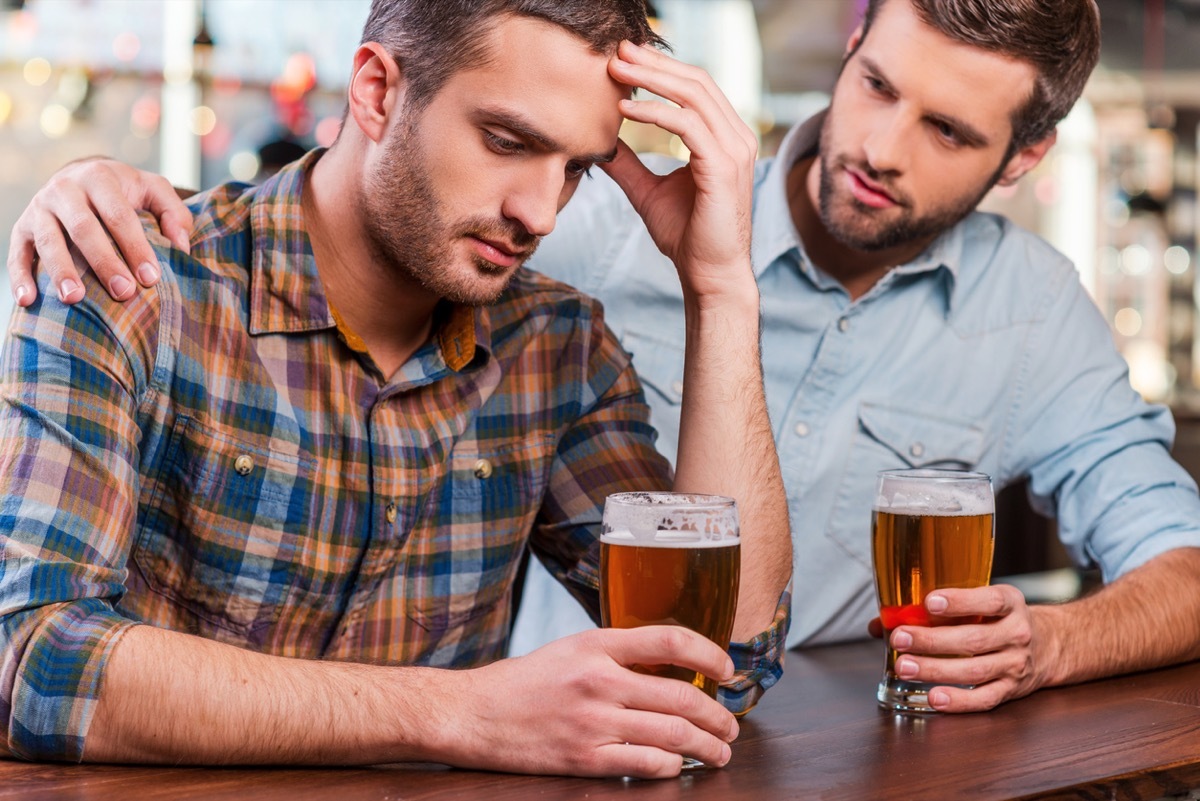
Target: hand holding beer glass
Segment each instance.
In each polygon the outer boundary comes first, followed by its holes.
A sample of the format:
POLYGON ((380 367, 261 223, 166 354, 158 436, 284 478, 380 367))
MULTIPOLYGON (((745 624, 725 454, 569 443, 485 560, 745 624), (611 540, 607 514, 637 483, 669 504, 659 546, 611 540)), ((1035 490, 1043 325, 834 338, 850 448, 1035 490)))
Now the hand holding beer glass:
MULTIPOLYGON (((648 625, 679 625, 695 631, 725 649, 729 646, 737 604, 740 569, 740 541, 736 502, 730 497, 663 492, 634 492, 609 495, 604 506, 601 545, 601 619, 605 627, 630 628, 648 625)), ((640 672, 688 681, 715 699, 718 681, 694 671, 670 665, 637 666, 640 672)), ((704 766, 700 761, 684 757, 684 769, 704 766)))
POLYGON ((877 693, 878 704, 889 710, 905 712, 933 712, 927 696, 935 684, 901 679, 895 672, 896 652, 890 646, 891 631, 902 625, 930 626, 977 621, 959 618, 942 622, 931 618, 925 606, 926 596, 933 590, 949 588, 977 588, 989 584, 994 544, 994 500, 990 479, 986 474, 951 470, 913 469, 880 471, 872 527, 872 551, 878 603, 887 649, 885 672, 877 693))

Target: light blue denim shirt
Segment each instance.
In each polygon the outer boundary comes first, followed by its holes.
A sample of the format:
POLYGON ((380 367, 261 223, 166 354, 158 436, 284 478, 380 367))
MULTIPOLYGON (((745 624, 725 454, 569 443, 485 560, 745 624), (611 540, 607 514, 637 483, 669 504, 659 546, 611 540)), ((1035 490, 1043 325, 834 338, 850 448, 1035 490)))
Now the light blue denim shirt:
MULTIPOLYGON (((796 161, 815 152, 821 116, 789 132, 777 159, 760 161, 755 186, 753 257, 763 308, 763 356, 769 409, 788 495, 795 550, 791 646, 861 638, 876 609, 871 569, 870 522, 877 470, 896 467, 950 465, 991 474, 997 489, 1028 475, 1034 508, 1057 519, 1062 542, 1079 565, 1096 564, 1109 581, 1173 547, 1200 546, 1200 503, 1193 480, 1168 456, 1174 425, 1166 408, 1145 404, 1129 384, 1126 365, 1114 346, 1111 333, 1068 260, 1040 239, 998 216, 976 212, 941 236, 916 260, 895 269, 857 301, 808 260, 790 216, 786 195, 786 174, 796 161)), ((656 248, 620 190, 602 174, 584 183, 535 257, 533 266, 598 297, 645 385, 662 453, 675 458, 683 374, 684 313, 675 268, 656 248)), ((516 654, 590 624, 542 571, 531 571, 511 650, 516 654)), ((652 168, 667 171, 676 164, 654 163, 652 168)))

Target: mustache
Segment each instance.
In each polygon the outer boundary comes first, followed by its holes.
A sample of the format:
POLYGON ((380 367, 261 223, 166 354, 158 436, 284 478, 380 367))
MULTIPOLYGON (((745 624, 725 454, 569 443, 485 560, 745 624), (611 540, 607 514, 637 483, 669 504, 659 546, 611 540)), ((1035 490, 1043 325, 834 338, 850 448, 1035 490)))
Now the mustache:
POLYGON ((835 161, 835 166, 845 169, 850 168, 860 173, 879 187, 900 206, 907 207, 911 205, 909 196, 893 184, 891 177, 864 162, 852 159, 845 155, 839 155, 835 161))
POLYGON ((531 253, 540 242, 541 237, 532 234, 521 224, 513 221, 484 218, 475 218, 463 224, 459 233, 463 236, 467 236, 509 244, 514 251, 525 251, 531 253))

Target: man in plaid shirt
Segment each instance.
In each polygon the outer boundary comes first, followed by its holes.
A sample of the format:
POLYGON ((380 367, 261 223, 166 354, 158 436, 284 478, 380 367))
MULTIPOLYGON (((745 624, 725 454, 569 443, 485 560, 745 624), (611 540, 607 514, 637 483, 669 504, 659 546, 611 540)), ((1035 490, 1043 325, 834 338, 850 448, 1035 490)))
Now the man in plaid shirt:
POLYGON ((754 140, 707 76, 656 51, 641 0, 375 1, 355 59, 342 135, 329 151, 314 151, 259 188, 230 184, 193 199, 191 241, 154 240, 158 262, 141 265, 157 288, 121 304, 102 293, 71 284, 17 312, 3 353, 0 424, 0 752, 28 759, 216 763, 369 763, 414 760, 511 771, 636 776, 673 776, 686 754, 718 766, 728 761, 737 720, 779 676, 789 600, 790 542, 785 501, 764 403, 758 353, 758 297, 748 258, 754 140), (521 659, 503 660, 514 576, 526 544, 595 616, 597 611, 599 510, 611 491, 672 488, 737 496, 744 521, 742 588, 730 653, 679 627, 595 631, 564 639, 521 659), (684 421, 676 476, 655 451, 641 386, 593 300, 521 267, 584 175, 598 163, 622 185, 679 274, 689 309, 684 421), (616 137, 623 116, 678 134, 694 155, 688 166, 664 178, 650 174, 616 137), (631 665, 675 663, 721 678, 723 707, 684 682, 636 674, 631 665), (642 87, 676 104, 629 100, 629 87, 642 87))

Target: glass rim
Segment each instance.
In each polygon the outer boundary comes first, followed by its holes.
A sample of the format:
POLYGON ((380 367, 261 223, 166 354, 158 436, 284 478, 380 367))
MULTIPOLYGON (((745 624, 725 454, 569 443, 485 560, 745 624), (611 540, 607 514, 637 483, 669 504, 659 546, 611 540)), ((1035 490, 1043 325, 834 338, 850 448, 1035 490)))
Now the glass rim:
POLYGON ((648 508, 658 506, 689 510, 715 510, 736 508, 736 499, 729 496, 711 494, 665 491, 632 491, 609 494, 604 501, 630 507, 648 508))
POLYGON ((992 482, 989 474, 976 471, 960 470, 945 468, 898 468, 878 471, 877 476, 883 478, 903 480, 943 482, 978 481, 992 482))

